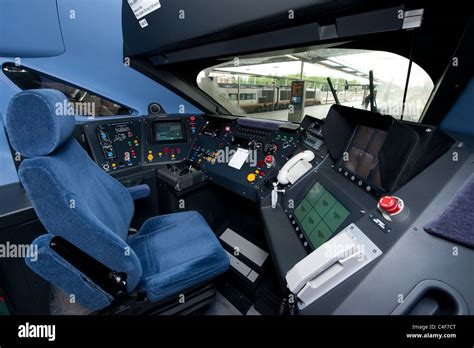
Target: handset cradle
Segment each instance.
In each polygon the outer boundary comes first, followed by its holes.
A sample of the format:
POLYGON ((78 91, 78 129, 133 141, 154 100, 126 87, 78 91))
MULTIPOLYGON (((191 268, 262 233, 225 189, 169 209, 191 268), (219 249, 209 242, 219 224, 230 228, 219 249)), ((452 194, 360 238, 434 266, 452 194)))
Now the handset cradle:
POLYGON ((312 164, 310 163, 315 157, 314 153, 310 150, 306 150, 296 155, 289 160, 280 170, 277 177, 277 182, 272 183, 274 187, 273 189, 271 198, 272 204, 272 208, 275 209, 278 203, 278 193, 285 193, 285 190, 278 189, 279 184, 283 185, 292 184, 298 180, 302 176, 312 168, 312 164))
POLYGON ((289 270, 285 277, 288 289, 297 296, 299 309, 303 309, 315 301, 377 258, 382 255, 382 251, 354 224, 351 224, 342 231, 301 260, 289 270))
POLYGON ((292 184, 295 182, 303 175, 312 168, 312 164, 310 163, 315 157, 314 153, 310 150, 306 150, 291 158, 281 169, 277 177, 278 183, 283 185, 292 184))

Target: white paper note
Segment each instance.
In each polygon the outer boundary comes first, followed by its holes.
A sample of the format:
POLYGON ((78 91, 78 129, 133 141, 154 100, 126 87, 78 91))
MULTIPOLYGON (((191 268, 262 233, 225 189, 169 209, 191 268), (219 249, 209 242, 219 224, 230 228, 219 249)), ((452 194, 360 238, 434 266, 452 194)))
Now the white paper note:
MULTIPOLYGON (((160 1, 158 0, 128 0, 128 4, 129 4, 137 19, 138 20, 161 7, 160 1)), ((140 23, 142 26, 143 27, 142 23, 140 23)))
POLYGON ((233 156, 229 162, 229 166, 234 168, 240 170, 243 165, 246 161, 249 155, 249 150, 238 148, 236 152, 233 156))

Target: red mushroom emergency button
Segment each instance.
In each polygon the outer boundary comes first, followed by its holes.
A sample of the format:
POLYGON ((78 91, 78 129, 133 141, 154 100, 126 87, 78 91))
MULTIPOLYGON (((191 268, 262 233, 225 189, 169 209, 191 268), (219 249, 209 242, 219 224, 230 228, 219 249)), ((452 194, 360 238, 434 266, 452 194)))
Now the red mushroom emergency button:
POLYGON ((266 164, 270 166, 273 165, 274 161, 274 156, 270 155, 268 155, 264 158, 266 159, 264 160, 266 164))
POLYGON ((384 211, 390 215, 395 214, 399 212, 401 208, 398 203, 397 199, 391 196, 382 196, 379 201, 379 207, 384 211))
POLYGON ((382 196, 379 200, 377 206, 378 209, 386 220, 394 222, 398 222, 403 220, 407 218, 409 214, 409 210, 402 199, 398 197, 394 196, 382 196))

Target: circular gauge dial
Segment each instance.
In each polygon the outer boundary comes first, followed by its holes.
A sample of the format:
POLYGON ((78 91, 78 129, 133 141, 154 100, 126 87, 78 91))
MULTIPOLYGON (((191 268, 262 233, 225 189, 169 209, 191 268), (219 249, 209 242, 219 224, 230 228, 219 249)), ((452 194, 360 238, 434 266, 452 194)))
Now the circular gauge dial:
POLYGON ((263 149, 264 145, 263 143, 259 141, 252 140, 247 143, 247 145, 248 147, 253 150, 259 150, 263 149))
POLYGON ((274 143, 269 143, 271 144, 266 144, 264 148, 265 153, 272 155, 276 153, 278 150, 278 145, 274 143))

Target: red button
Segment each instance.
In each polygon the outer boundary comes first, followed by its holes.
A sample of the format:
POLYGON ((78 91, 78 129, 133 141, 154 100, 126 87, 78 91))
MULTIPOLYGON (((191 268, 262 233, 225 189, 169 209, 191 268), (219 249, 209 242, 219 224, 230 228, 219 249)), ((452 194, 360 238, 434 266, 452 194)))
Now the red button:
POLYGON ((263 160, 259 160, 257 164, 258 167, 263 167, 264 165, 264 161, 263 160))
POLYGON ((195 121, 196 117, 195 116, 191 116, 190 119, 191 121, 195 121))
POLYGON ((397 201, 394 197, 390 196, 384 196, 380 198, 379 203, 380 208, 387 212, 389 214, 394 214, 400 211, 400 208, 397 201))
POLYGON ((260 174, 262 177, 265 176, 265 172, 261 171, 260 174))
POLYGON ((274 160, 274 157, 271 155, 267 155, 265 158, 265 163, 270 164, 272 164, 274 160))

